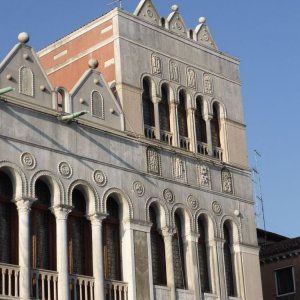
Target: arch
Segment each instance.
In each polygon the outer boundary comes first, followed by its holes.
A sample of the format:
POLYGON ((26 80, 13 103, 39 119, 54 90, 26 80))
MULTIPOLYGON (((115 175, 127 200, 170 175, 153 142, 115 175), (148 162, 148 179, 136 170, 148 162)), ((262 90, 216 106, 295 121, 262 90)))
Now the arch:
POLYGON ((171 219, 170 223, 171 223, 173 228, 175 228, 175 214, 177 210, 182 217, 183 217, 184 225, 185 230, 184 235, 186 235, 192 232, 194 232, 193 219, 191 212, 182 204, 180 203, 176 203, 172 208, 171 215, 171 219))
POLYGON ((160 88, 161 97, 161 101, 159 103, 159 120, 161 132, 161 139, 166 142, 167 142, 172 145, 172 141, 169 141, 167 137, 169 135, 165 132, 169 132, 171 131, 170 112, 170 88, 168 84, 167 83, 163 83, 160 88))
POLYGON ((91 93, 91 102, 92 116, 102 119, 105 119, 104 106, 104 101, 103 97, 100 93, 99 91, 93 90, 91 93))
POLYGON ((224 225, 227 223, 232 233, 232 240, 233 244, 237 244, 241 242, 241 225, 239 221, 235 218, 231 216, 226 215, 221 219, 219 227, 220 229, 220 236, 223 240, 224 238, 224 225))
POLYGON ((152 97, 154 95, 158 95, 158 85, 157 81, 153 78, 151 74, 145 73, 143 74, 142 75, 140 81, 140 86, 143 87, 143 84, 144 80, 148 80, 150 84, 151 89, 150 89, 152 97))
POLYGON ((163 227, 168 227, 170 223, 169 216, 169 210, 166 204, 161 199, 153 197, 150 197, 146 202, 145 208, 146 216, 146 221, 150 223, 149 209, 151 205, 155 205, 159 212, 158 214, 160 218, 160 229, 165 228, 163 227))
POLYGON ((51 206, 55 206, 61 204, 65 204, 65 190, 61 180, 52 173, 49 171, 45 170, 41 170, 41 171, 36 172, 32 177, 30 181, 30 193, 29 193, 31 197, 36 198, 35 185, 37 180, 40 179, 45 183, 47 184, 50 190, 51 194, 51 206))
POLYGON ((214 105, 218 105, 217 106, 219 110, 218 112, 219 114, 219 118, 222 119, 227 117, 227 113, 225 105, 220 101, 216 99, 213 99, 210 106, 210 113, 213 114, 213 109, 214 105))
POLYGON ((189 149, 188 141, 187 140, 189 136, 188 120, 188 116, 187 107, 188 107, 187 102, 187 93, 185 89, 180 89, 178 95, 178 104, 177 108, 178 118, 178 129, 179 133, 180 147, 182 148, 189 149))
POLYGON ((1 161, 0 164, 0 170, 1 170, 9 176, 12 182, 13 186, 13 199, 18 199, 28 195, 28 182, 24 172, 16 165, 8 161, 1 161))
POLYGON ((206 127, 206 123, 204 119, 204 115, 203 110, 204 112, 204 107, 203 97, 199 95, 195 98, 195 118, 196 136, 197 142, 207 143, 207 136, 206 127))
POLYGON ((162 92, 161 94, 162 88, 163 84, 164 85, 168 87, 169 98, 168 100, 170 105, 173 102, 175 102, 177 103, 176 91, 175 93, 173 86, 172 88, 172 84, 169 81, 165 80, 161 80, 159 83, 159 96, 162 97, 162 92))
POLYGON ((134 218, 134 210, 132 202, 128 195, 127 195, 121 190, 117 188, 110 188, 104 192, 102 199, 101 207, 103 213, 107 213, 107 199, 111 196, 116 196, 114 199, 121 205, 122 211, 122 219, 125 220, 129 220, 134 218))
POLYGON ((206 219, 208 227, 208 233, 209 239, 213 239, 218 236, 218 232, 217 227, 218 229, 217 223, 214 218, 210 212, 204 209, 200 209, 196 212, 195 217, 195 224, 194 222, 195 230, 198 234, 199 233, 198 226, 198 219, 201 218, 201 217, 206 219))
POLYGON ((21 66, 19 69, 19 93, 22 94, 29 96, 34 97, 34 76, 33 72, 29 67, 25 66, 21 66))
POLYGON ((86 210, 87 210, 86 214, 89 215, 93 214, 99 211, 99 205, 98 205, 100 202, 98 194, 95 188, 88 182, 84 180, 80 179, 78 179, 71 183, 68 188, 67 197, 68 205, 72 206, 72 194, 74 189, 77 188, 84 196, 86 203, 86 210))

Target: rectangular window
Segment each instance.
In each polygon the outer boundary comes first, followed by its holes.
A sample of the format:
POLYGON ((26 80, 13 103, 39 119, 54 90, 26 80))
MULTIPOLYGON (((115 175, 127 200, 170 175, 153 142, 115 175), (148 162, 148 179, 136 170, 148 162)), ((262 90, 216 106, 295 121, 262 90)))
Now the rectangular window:
POLYGON ((277 296, 281 296, 293 293, 295 293, 295 287, 294 274, 293 267, 286 267, 288 268, 284 268, 276 270, 275 271, 275 275, 277 292, 277 296))

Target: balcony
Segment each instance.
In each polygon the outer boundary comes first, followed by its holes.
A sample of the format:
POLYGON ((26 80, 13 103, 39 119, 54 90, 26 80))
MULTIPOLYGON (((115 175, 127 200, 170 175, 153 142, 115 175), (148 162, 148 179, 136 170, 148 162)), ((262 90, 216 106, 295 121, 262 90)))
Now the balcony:
POLYGON ((208 155, 208 144, 206 143, 202 143, 204 142, 197 141, 197 152, 204 155, 208 155))
POLYGON ((105 283, 105 299, 108 300, 127 300, 128 298, 128 284, 126 283, 113 280, 106 280, 105 283))
POLYGON ((223 150, 220 148, 215 146, 214 148, 213 146, 213 156, 218 159, 222 161, 223 159, 223 150))
POLYGON ((19 299, 19 266, 5 264, 1 264, 0 267, 0 272, 1 270, 0 277, 1 275, 0 282, 0 299, 19 299))
POLYGON ((168 132, 169 131, 160 130, 161 141, 165 142, 170 145, 172 145, 172 141, 173 137, 172 133, 168 132))
POLYGON ((144 125, 144 131, 145 137, 152 139, 155 139, 156 138, 155 133, 155 127, 149 126, 148 125, 144 125))
POLYGON ((179 136, 180 148, 187 149, 185 150, 190 150, 190 142, 189 138, 181 136, 179 136))

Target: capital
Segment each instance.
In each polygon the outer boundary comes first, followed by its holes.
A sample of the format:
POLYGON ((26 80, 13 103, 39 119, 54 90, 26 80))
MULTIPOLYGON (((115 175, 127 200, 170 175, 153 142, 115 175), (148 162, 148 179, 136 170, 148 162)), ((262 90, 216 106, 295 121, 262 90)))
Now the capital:
POLYGON ((192 232, 186 235, 186 240, 189 241, 197 243, 200 236, 200 234, 192 232))
POLYGON ((28 197, 23 197, 21 198, 15 200, 15 201, 17 208, 19 212, 29 212, 31 209, 32 204, 38 199, 34 198, 28 197))
POLYGON ((205 121, 209 121, 212 120, 213 116, 214 115, 209 114, 205 114, 207 115, 204 115, 204 119, 205 121))
POLYGON ((161 97, 157 96, 153 96, 152 98, 152 102, 155 104, 160 102, 161 101, 161 97))
POLYGON ((94 226, 99 226, 101 225, 103 220, 109 215, 107 214, 100 213, 96 213, 94 214, 89 215, 88 214, 87 219, 91 221, 91 224, 94 226))
POLYGON ((163 237, 166 238, 170 237, 170 238, 175 234, 176 230, 171 227, 163 227, 165 228, 161 228, 161 230, 160 230, 163 237))
POLYGON ((68 216, 68 214, 72 211, 73 207, 68 205, 60 204, 61 205, 57 205, 51 208, 52 213, 54 214, 57 220, 66 220, 68 216))

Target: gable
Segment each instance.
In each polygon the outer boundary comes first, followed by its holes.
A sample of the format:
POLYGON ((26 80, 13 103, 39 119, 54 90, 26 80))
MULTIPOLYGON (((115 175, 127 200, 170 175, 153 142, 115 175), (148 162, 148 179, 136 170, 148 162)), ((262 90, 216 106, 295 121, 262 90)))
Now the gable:
POLYGON ((158 25, 160 21, 160 18, 151 0, 141 0, 136 9, 134 13, 134 15, 146 20, 147 21, 158 25))
POLYGON ((7 55, 0 65, 0 87, 5 87, 9 86, 15 89, 6 95, 8 95, 18 99, 19 104, 30 105, 44 107, 54 109, 52 93, 53 95, 53 88, 40 64, 35 51, 29 46, 19 42, 7 55))
MULTIPOLYGON (((201 23, 196 27, 195 32, 195 38, 199 43, 214 49, 217 49, 217 47, 215 43, 209 30, 208 26, 203 23, 201 23)), ((200 19, 201 21, 201 18, 200 19)))
POLYGON ((183 19, 178 11, 178 8, 175 4, 172 8, 173 12, 168 16, 167 20, 168 28, 170 31, 182 36, 187 37, 188 37, 188 30, 185 24, 183 19))

